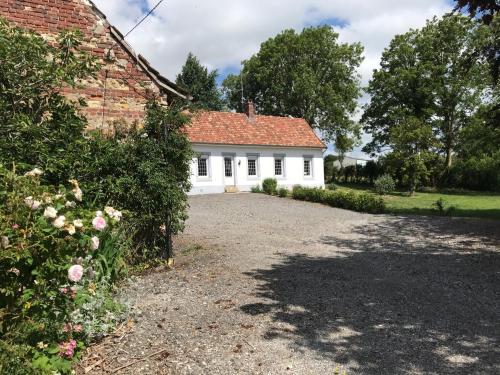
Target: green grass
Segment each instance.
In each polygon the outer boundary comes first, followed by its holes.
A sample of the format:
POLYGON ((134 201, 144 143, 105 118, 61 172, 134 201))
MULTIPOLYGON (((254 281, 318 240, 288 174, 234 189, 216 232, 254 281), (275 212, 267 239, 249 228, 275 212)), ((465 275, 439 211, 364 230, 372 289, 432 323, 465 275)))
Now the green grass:
MULTIPOLYGON (((439 215, 439 211, 435 208, 434 203, 441 198, 445 200, 445 208, 452 206, 455 208, 450 212, 450 216, 488 218, 500 220, 500 194, 477 192, 469 192, 446 191, 442 192, 416 192, 413 197, 408 196, 406 192, 395 192, 389 195, 384 196, 388 213, 404 214, 439 215)), ((339 189, 348 189, 360 191, 371 191, 371 187, 349 184, 340 184, 339 189)))

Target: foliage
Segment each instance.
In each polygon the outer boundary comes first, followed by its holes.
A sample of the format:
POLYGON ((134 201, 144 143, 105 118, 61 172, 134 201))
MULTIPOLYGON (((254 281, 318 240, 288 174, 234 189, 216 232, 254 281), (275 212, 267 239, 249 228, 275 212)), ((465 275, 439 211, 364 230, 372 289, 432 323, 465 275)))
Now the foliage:
POLYGON ((474 190, 500 191, 500 151, 497 152, 491 156, 487 155, 473 156, 467 159, 458 159, 457 161, 448 174, 445 183, 446 186, 451 186, 474 190))
POLYGON ((254 193, 261 193, 263 192, 260 186, 261 185, 255 185, 257 186, 252 186, 251 188, 251 192, 254 193))
POLYGON ((330 190, 332 191, 337 190, 337 185, 333 184, 335 183, 329 183, 331 184, 326 184, 325 186, 326 190, 330 190))
POLYGON ((330 154, 324 158, 324 171, 325 181, 329 182, 333 182, 334 181, 338 178, 339 174, 339 169, 335 166, 335 162, 338 158, 334 155, 330 154))
POLYGON ((292 30, 286 30, 261 44, 260 51, 248 60, 243 62, 243 68, 239 76, 229 75, 223 82, 224 91, 231 109, 242 111, 241 102, 241 81, 243 84, 245 97, 255 101, 257 112, 263 114, 304 118, 310 125, 320 130, 323 137, 327 140, 335 139, 339 134, 346 138, 352 136, 353 122, 351 118, 357 107, 356 99, 360 96, 359 80, 356 71, 362 60, 362 48, 360 44, 339 44, 337 35, 330 26, 305 28, 300 34, 292 30))
POLYGON ((494 15, 500 13, 500 5, 497 0, 455 0, 456 4, 456 9, 460 9, 467 8, 467 11, 470 13, 471 17, 479 16, 484 23, 488 24, 492 22, 494 15))
MULTIPOLYGON (((369 152, 377 152, 393 146, 394 129, 410 122, 421 130, 431 134, 435 142, 430 142, 426 151, 445 155, 445 161, 441 168, 443 172, 452 166, 452 155, 456 151, 460 132, 470 124, 472 118, 478 111, 483 100, 491 94, 488 88, 488 69, 486 60, 475 55, 476 48, 487 43, 490 33, 487 27, 480 25, 475 21, 460 15, 447 15, 440 19, 434 18, 419 30, 411 30, 405 34, 396 36, 382 55, 381 68, 375 71, 367 91, 372 96, 371 101, 366 107, 362 119, 365 131, 372 134, 373 140, 364 149, 369 152)), ((418 152, 403 152, 411 155, 410 166, 404 167, 408 171, 413 170, 417 174, 423 172, 426 156, 421 154, 424 150, 418 152)), ((407 147, 410 148, 413 142, 409 142, 407 147)), ((409 171, 407 177, 411 178, 409 171)))
POLYGON ((385 205, 383 199, 372 194, 363 192, 359 193, 358 192, 342 190, 330 191, 317 188, 310 188, 295 186, 292 195, 294 199, 326 204, 335 207, 347 209, 361 212, 376 213, 380 213, 384 211, 385 205))
MULTIPOLYGON (((448 214, 449 216, 464 217, 477 217, 495 219, 500 220, 500 194, 494 193, 477 192, 455 189, 438 189, 434 188, 423 191, 417 191, 412 197, 405 193, 398 192, 394 192, 384 198, 386 208, 386 212, 399 215, 403 214, 422 215, 435 215, 439 212, 435 209, 434 203, 440 198, 443 198, 448 205, 454 207, 448 214)), ((370 188, 366 186, 359 186, 349 185, 349 187, 344 186, 340 186, 338 190, 349 190, 357 192, 371 192, 370 188)))
POLYGON ((176 84, 186 89, 193 98, 194 105, 200 108, 217 111, 223 110, 223 101, 219 90, 216 81, 218 74, 216 70, 209 72, 207 68, 202 66, 197 58, 191 53, 189 53, 181 72, 176 79, 176 84))
POLYGON ((289 192, 287 188, 281 187, 283 188, 279 188, 277 192, 279 197, 280 197, 284 198, 288 196, 289 192))
MULTIPOLYGON (((115 229, 122 216, 121 212, 109 207, 97 212, 77 207, 77 202, 82 200, 83 193, 76 180, 72 180, 72 190, 60 186, 57 193, 49 187, 40 184, 41 171, 36 169, 20 177, 0 165, 0 227, 1 239, 0 266, 0 346, 10 346, 20 364, 29 362, 31 367, 44 373, 54 371, 68 373, 71 369, 71 361, 86 342, 98 334, 103 335, 111 328, 111 324, 103 325, 102 321, 115 322, 117 305, 110 302, 110 280, 119 276, 123 266, 123 254, 118 251, 111 252, 103 247, 105 243, 118 242, 114 237, 120 235, 115 229), (99 310, 94 308, 87 314, 81 314, 86 304, 105 306, 99 310)), ((13 361, 0 366, 15 366, 13 361)))
POLYGON ((124 136, 105 140, 96 134, 87 142, 83 160, 74 168, 74 173, 82 182, 97 203, 110 203, 116 205, 129 212, 129 232, 133 239, 133 244, 138 253, 130 255, 138 257, 137 261, 144 257, 151 259, 158 256, 171 257, 171 236, 182 230, 187 214, 187 193, 190 188, 190 165, 193 154, 190 143, 183 129, 190 119, 179 104, 174 104, 169 107, 164 107, 155 102, 151 102, 147 105, 145 126, 141 129, 132 129, 124 136))
POLYGON ((262 188, 263 192, 267 194, 272 195, 276 194, 277 190, 277 180, 274 178, 267 178, 263 180, 262 184, 262 188))
POLYGON ((359 145, 360 137, 360 128, 358 124, 352 124, 347 132, 337 132, 334 143, 335 149, 337 152, 339 162, 342 170, 344 166, 343 163, 344 162, 345 154, 353 149, 354 147, 359 145))
POLYGON ((14 161, 22 172, 37 166, 45 171, 43 178, 47 181, 56 184, 69 178, 68 172, 71 168, 73 160, 79 153, 80 145, 83 140, 82 131, 86 125, 86 119, 78 113, 77 106, 84 103, 69 102, 61 95, 62 86, 76 86, 79 80, 91 78, 98 67, 96 61, 89 55, 81 51, 81 35, 77 32, 65 32, 60 34, 57 40, 57 45, 53 46, 33 32, 10 26, 0 19, 0 101, 0 162, 10 166, 14 161))
POLYGON ((389 194, 395 190, 395 182, 392 177, 388 174, 386 174, 377 178, 374 183, 374 188, 377 193, 381 195, 389 194))

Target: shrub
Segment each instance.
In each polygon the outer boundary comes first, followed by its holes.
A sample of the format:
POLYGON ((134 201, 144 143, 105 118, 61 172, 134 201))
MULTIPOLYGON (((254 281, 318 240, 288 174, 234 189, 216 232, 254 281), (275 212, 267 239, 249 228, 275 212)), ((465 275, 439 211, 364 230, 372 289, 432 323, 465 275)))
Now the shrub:
POLYGON ((376 192, 381 195, 389 194, 391 192, 395 190, 395 183, 392 177, 388 174, 384 174, 376 179, 374 183, 374 187, 376 192))
POLYGON ((372 194, 364 192, 358 192, 342 190, 332 191, 324 190, 317 188, 307 188, 298 186, 293 189, 292 195, 294 199, 326 204, 327 204, 333 207, 343 208, 360 212, 379 213, 384 212, 385 206, 383 199, 372 194))
POLYGON ((274 178, 267 178, 263 180, 262 187, 264 193, 271 195, 276 194, 277 190, 277 180, 274 178))
POLYGON ((111 139, 104 139, 96 134, 87 142, 82 159, 74 169, 74 175, 80 179, 94 201, 100 204, 111 204, 116 205, 129 212, 128 227, 137 251, 130 260, 137 262, 161 256, 165 258, 172 257, 172 245, 171 236, 183 230, 184 221, 187 217, 187 193, 191 187, 189 177, 190 166, 193 154, 190 143, 182 129, 189 121, 189 117, 184 114, 180 105, 174 104, 166 109, 154 101, 147 104, 145 125, 143 129, 132 128, 124 137, 118 135, 111 139))
POLYGON ((96 59, 83 52, 81 47, 82 35, 78 32, 64 32, 59 35, 56 45, 52 45, 39 35, 27 30, 10 26, 0 19, 0 72, 2 92, 0 98, 0 163, 11 166, 14 161, 22 173, 36 167, 42 168, 45 172, 42 179, 56 185, 70 178, 69 172, 75 159, 79 158, 81 145, 84 140, 82 133, 88 122, 77 110, 84 102, 70 102, 60 93, 63 87, 76 85, 83 79, 89 79, 96 73, 98 66, 96 59))
POLYGON ((326 184, 325 187, 328 190, 333 190, 331 191, 337 190, 337 185, 336 185, 333 183, 328 183, 330 184, 326 184))
POLYGON ((289 192, 287 188, 286 188, 283 187, 278 189, 278 196, 283 198, 286 197, 287 197, 289 192))
POLYGON ((258 185, 251 187, 251 192, 254 193, 261 193, 263 192, 260 186, 261 185, 258 185))
MULTIPOLYGON (((35 169, 22 178, 0 166, 0 280, 0 347, 10 346, 20 365, 29 361, 31 367, 42 372, 69 372, 74 355, 91 339, 108 331, 117 319, 117 306, 110 298, 110 280, 120 275, 123 255, 118 248, 111 252, 103 247, 105 243, 118 243, 116 229, 123 214, 109 206, 102 211, 79 208, 77 204, 84 197, 77 181, 72 180, 72 190, 61 186, 57 192, 39 183, 41 171, 35 169)), ((1 366, 15 366, 13 362, 1 366)))

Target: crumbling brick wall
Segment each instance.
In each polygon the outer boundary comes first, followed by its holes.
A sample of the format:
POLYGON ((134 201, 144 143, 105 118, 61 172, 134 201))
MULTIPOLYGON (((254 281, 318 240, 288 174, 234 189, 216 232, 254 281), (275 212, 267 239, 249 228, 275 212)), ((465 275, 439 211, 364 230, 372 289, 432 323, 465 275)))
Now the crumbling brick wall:
POLYGON ((75 89, 65 88, 65 95, 71 99, 83 97, 89 106, 81 109, 88 119, 90 129, 101 128, 105 131, 109 130, 109 125, 113 120, 124 119, 130 123, 136 120, 142 122, 144 115, 144 105, 150 95, 161 96, 166 101, 165 92, 155 83, 150 74, 138 64, 138 57, 129 51, 121 43, 117 43, 118 38, 111 33, 115 30, 110 26, 105 17, 89 0, 0 0, 0 16, 21 27, 32 29, 52 42, 60 31, 75 28, 81 30, 84 36, 83 48, 99 59, 102 65, 96 79, 88 79, 75 89), (110 59, 104 58, 111 47, 110 59))

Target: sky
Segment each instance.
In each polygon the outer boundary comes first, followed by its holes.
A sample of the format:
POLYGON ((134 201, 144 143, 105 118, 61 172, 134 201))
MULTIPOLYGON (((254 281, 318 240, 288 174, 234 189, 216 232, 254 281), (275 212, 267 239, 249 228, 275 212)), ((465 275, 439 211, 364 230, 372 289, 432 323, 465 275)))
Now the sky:
MULTIPOLYGON (((449 12, 453 6, 450 0, 264 0, 165 0, 154 13, 126 39, 136 51, 146 57, 154 67, 169 79, 174 80, 190 51, 210 70, 217 69, 221 80, 228 74, 239 72, 243 60, 247 59, 258 51, 262 42, 286 29, 301 30, 305 27, 328 24, 338 33, 340 42, 360 42, 364 48, 364 60, 359 69, 362 86, 366 86, 374 70, 378 67, 382 52, 394 36, 424 25, 426 20, 449 12)), ((123 33, 129 31, 159 0, 92 0, 107 17, 108 21, 123 33)), ((359 146, 350 155, 357 157, 366 157, 359 146)), ((365 95, 359 99, 360 107, 370 99, 365 95)), ((369 141, 369 136, 364 134, 363 143, 369 141)), ((360 116, 361 108, 356 116, 360 116)))

